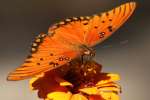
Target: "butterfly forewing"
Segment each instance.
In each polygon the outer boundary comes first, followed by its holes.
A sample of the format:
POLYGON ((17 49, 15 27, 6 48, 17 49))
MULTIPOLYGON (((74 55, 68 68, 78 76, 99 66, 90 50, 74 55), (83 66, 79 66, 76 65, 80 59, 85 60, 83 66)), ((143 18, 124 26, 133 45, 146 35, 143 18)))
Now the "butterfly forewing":
POLYGON ((111 10, 112 11, 104 12, 104 13, 93 16, 91 24, 91 29, 90 27, 88 34, 87 32, 86 40, 86 44, 90 47, 96 45, 96 44, 101 42, 108 38, 110 36, 131 16, 136 6, 136 3, 134 2, 129 2, 131 3, 127 3, 120 6, 116 8, 111 10))

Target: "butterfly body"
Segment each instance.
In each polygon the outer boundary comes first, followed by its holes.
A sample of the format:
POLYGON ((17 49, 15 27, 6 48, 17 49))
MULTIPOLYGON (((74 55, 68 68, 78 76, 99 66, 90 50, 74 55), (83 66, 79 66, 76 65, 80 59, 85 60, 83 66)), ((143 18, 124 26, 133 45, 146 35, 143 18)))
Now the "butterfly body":
POLYGON ((127 21, 127 19, 131 16, 134 11, 136 6, 136 2, 129 2, 111 10, 103 13, 94 15, 95 16, 76 17, 68 18, 56 24, 52 25, 49 29, 47 34, 42 33, 37 36, 34 41, 32 45, 31 53, 30 57, 27 58, 23 64, 14 71, 9 74, 7 79, 10 80, 20 80, 25 79, 44 72, 58 68, 67 63, 80 56, 84 56, 85 55, 90 57, 94 57, 95 53, 91 48, 99 43, 103 42, 106 39, 112 35, 123 23, 127 21))

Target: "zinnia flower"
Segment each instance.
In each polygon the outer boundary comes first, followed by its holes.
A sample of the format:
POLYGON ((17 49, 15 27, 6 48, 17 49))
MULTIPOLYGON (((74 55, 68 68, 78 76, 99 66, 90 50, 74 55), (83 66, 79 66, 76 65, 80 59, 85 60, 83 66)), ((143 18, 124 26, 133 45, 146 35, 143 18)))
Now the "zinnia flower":
POLYGON ((119 94, 121 90, 119 85, 118 84, 113 81, 115 81, 119 80, 119 75, 115 74, 107 73, 102 73, 101 70, 102 66, 94 61, 87 61, 86 63, 82 63, 82 65, 80 61, 73 61, 72 63, 65 65, 58 69, 51 71, 49 71, 40 75, 36 76, 30 80, 30 86, 32 90, 38 90, 38 95, 39 97, 44 99, 45 100, 119 100, 119 94))

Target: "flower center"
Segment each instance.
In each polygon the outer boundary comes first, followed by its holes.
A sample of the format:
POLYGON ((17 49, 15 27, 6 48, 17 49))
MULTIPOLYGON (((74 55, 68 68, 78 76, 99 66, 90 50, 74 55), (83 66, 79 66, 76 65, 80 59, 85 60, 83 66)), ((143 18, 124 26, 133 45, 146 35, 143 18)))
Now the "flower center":
MULTIPOLYGON (((93 61, 88 61, 84 63, 83 63, 80 61, 72 61, 68 67, 71 67, 67 70, 68 71, 63 73, 66 73, 63 77, 66 81, 71 82, 74 86, 73 90, 71 91, 73 92, 75 92, 79 89, 77 88, 83 87, 94 86, 94 84, 98 81, 97 79, 97 75, 100 73, 101 69, 101 65, 100 65, 93 61)), ((64 71, 66 71, 65 69, 64 71)))

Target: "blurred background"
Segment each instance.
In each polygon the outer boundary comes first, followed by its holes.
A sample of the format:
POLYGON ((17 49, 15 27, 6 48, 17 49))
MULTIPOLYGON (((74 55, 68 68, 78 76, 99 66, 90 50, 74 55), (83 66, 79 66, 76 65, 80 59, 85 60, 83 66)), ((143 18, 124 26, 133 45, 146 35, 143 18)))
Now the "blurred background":
MULTIPOLYGON (((91 15, 109 10, 121 4, 132 0, 4 0, 0 0, 0 95, 1 99, 10 100, 38 100, 37 94, 29 90, 28 80, 16 82, 12 82, 6 81, 7 74, 21 64, 29 53, 31 43, 34 38, 38 33, 42 32, 46 33, 50 25, 60 20, 68 17, 77 16, 91 15)), ((133 0, 138 3, 136 11, 133 15, 115 34, 105 41, 95 47, 97 51, 96 55, 95 60, 103 65, 103 71, 108 72, 117 73, 121 75, 121 80, 119 83, 121 84, 123 91, 121 95, 121 100, 148 100, 150 93, 149 91, 150 89, 149 85, 150 81, 150 52, 150 15, 149 11, 150 7, 150 0, 133 0)))

